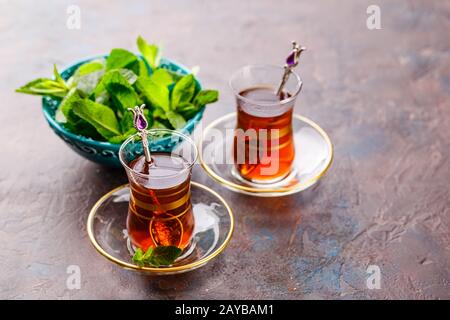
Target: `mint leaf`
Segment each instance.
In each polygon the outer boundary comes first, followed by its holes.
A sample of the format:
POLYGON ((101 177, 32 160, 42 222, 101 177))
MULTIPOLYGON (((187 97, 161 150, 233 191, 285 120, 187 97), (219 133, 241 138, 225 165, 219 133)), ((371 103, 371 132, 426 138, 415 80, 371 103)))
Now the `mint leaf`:
POLYGON ((78 86, 78 89, 82 92, 83 96, 87 96, 91 94, 104 73, 104 64, 105 64, 104 60, 95 60, 84 64, 79 67, 75 72, 72 77, 69 78, 68 83, 69 87, 78 86))
POLYGON ((90 137, 96 140, 104 140, 104 138, 99 134, 95 128, 86 121, 81 118, 75 114, 73 110, 73 106, 75 102, 84 100, 83 99, 75 88, 72 88, 60 104, 56 112, 55 117, 56 120, 61 123, 68 129, 72 132, 77 134, 81 134, 87 137, 90 137))
POLYGON ((154 44, 148 44, 140 35, 137 40, 137 45, 140 52, 148 64, 152 69, 156 69, 159 65, 160 61, 160 51, 158 47, 154 44))
POLYGON ((83 99, 82 98, 79 94, 76 88, 72 88, 62 101, 58 108, 61 111, 65 118, 67 123, 72 123, 76 122, 79 118, 79 117, 75 115, 72 108, 75 101, 79 101, 83 99))
MULTIPOLYGON (((125 133, 131 130, 132 129, 134 129, 134 123, 133 114, 130 112, 126 112, 122 117, 120 120, 120 125, 122 134, 123 133, 125 133)), ((148 118, 147 116, 146 118, 148 118)))
POLYGON ((104 59, 98 59, 86 63, 80 66, 75 72, 73 77, 76 78, 90 73, 96 71, 101 70, 105 67, 105 63, 104 59))
POLYGON ((152 128, 167 129, 167 127, 162 123, 157 120, 154 120, 154 122, 152 128))
POLYGON ((113 110, 106 106, 92 101, 88 99, 82 99, 74 102, 72 107, 75 114, 92 125, 104 138, 108 139, 121 134, 120 130, 120 126, 114 113, 113 110))
POLYGON ((138 248, 135 252, 134 256, 132 258, 133 262, 140 266, 148 265, 152 267, 158 267, 161 265, 171 265, 179 257, 183 250, 175 246, 158 246, 154 248, 149 247, 146 253, 142 249, 138 248))
POLYGON ((136 133, 137 132, 135 128, 132 128, 123 134, 118 135, 110 138, 108 138, 108 142, 115 144, 120 144, 124 141, 131 135, 136 133))
POLYGON ((76 87, 83 96, 86 97, 90 96, 92 94, 99 83, 104 74, 104 70, 98 70, 83 75, 78 77, 73 80, 76 87))
POLYGON ((166 120, 167 119, 167 115, 166 113, 163 109, 156 107, 158 108, 155 108, 153 112, 153 116, 154 118, 158 118, 166 120))
POLYGON ((160 68, 159 68, 157 69, 156 69, 150 77, 150 78, 153 82, 164 86, 168 86, 172 84, 174 82, 172 77, 168 71, 164 69, 160 68))
POLYGON ((172 92, 172 97, 171 106, 173 110, 181 103, 186 102, 190 102, 195 92, 195 80, 193 75, 189 74, 182 77, 175 85, 172 92))
POLYGON ((174 129, 178 129, 183 128, 186 124, 186 122, 184 118, 179 114, 173 111, 168 111, 166 112, 167 118, 168 120, 174 129))
POLYGON ((98 103, 106 105, 110 105, 110 98, 109 94, 104 85, 100 82, 97 86, 93 93, 93 100, 98 103))
POLYGON ((180 104, 176 107, 176 111, 180 114, 186 119, 190 119, 195 116, 196 113, 203 107, 207 104, 215 102, 218 100, 218 91, 214 90, 203 90, 198 92, 194 99, 192 103, 190 102, 184 102, 180 104))
POLYGON ((139 59, 139 71, 138 75, 143 78, 144 78, 149 76, 149 72, 146 64, 144 60, 143 59, 139 59))
POLYGON ((181 249, 175 246, 158 246, 153 249, 152 258, 153 263, 157 263, 160 265, 171 265, 180 255, 182 251, 181 249))
POLYGON ((132 71, 133 70, 125 69, 118 69, 117 71, 125 78, 130 85, 132 85, 136 82, 138 78, 137 74, 132 71))
POLYGON ((102 84, 108 92, 116 107, 117 111, 120 111, 120 114, 123 115, 127 113, 127 108, 133 107, 138 104, 138 96, 134 89, 130 84, 125 77, 123 77, 119 71, 110 71, 104 75, 102 80, 102 84))
POLYGON ((172 77, 175 83, 179 81, 183 76, 184 76, 186 75, 180 72, 182 71, 177 71, 167 70, 172 77))
POLYGON ((86 137, 89 137, 97 141, 105 141, 106 139, 101 135, 99 133, 91 124, 84 120, 80 118, 75 122, 67 123, 63 124, 64 126, 65 127, 73 133, 82 135, 86 137))
POLYGON ((182 103, 184 104, 180 104, 176 109, 176 111, 182 115, 185 119, 189 119, 193 117, 199 111, 201 107, 195 105, 191 103, 182 103))
POLYGON ((55 79, 62 87, 66 87, 67 88, 66 84, 64 80, 59 73, 55 64, 54 63, 54 67, 53 71, 55 79))
POLYGON ((123 68, 132 70, 137 74, 139 71, 139 65, 138 58, 132 53, 124 49, 113 49, 110 53, 106 61, 106 70, 108 71, 114 69, 119 69, 123 68))
POLYGON ((149 78, 140 78, 140 76, 136 82, 136 86, 139 91, 143 94, 144 98, 148 100, 153 106, 158 107, 168 112, 170 106, 169 97, 169 89, 165 86, 158 84, 154 82, 149 78))
POLYGON ((142 257, 143 260, 147 260, 151 258, 154 250, 152 247, 149 247, 147 251, 142 257))
POLYGON ((142 249, 138 248, 135 252, 135 253, 132 259, 137 265, 141 266, 145 265, 144 264, 142 260, 142 256, 143 258, 144 253, 142 249))
POLYGON ((108 101, 110 98, 110 96, 105 86, 105 82, 109 82, 109 74, 112 73, 118 72, 127 80, 130 85, 133 85, 137 79, 138 78, 136 74, 132 71, 127 69, 115 69, 105 73, 105 74, 101 80, 98 84, 93 93, 95 101, 95 102, 103 104, 109 104, 108 101))
POLYGON ((213 103, 217 101, 218 99, 219 94, 217 90, 203 90, 199 92, 198 92, 193 101, 194 105, 201 107, 207 104, 213 103))
POLYGON ((155 267, 159 267, 161 265, 157 262, 153 261, 153 255, 154 249, 151 247, 149 247, 147 251, 142 257, 142 262, 145 264, 150 265, 155 267))
POLYGON ((48 96, 53 98, 60 99, 64 97, 68 93, 68 88, 57 81, 45 78, 38 78, 17 89, 16 88, 16 92, 30 94, 35 95, 48 96))

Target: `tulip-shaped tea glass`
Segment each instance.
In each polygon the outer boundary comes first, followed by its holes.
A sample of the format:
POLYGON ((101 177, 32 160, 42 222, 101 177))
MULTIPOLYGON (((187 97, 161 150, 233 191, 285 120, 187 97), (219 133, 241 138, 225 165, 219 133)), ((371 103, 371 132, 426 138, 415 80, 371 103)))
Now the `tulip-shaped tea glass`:
POLYGON ((194 228, 194 218, 190 196, 190 182, 192 167, 197 159, 198 151, 193 141, 187 136, 176 131, 165 129, 151 129, 146 131, 147 135, 147 143, 151 155, 152 163, 146 162, 141 137, 139 133, 128 138, 122 145, 119 152, 119 158, 127 173, 131 192, 130 197, 127 221, 127 227, 128 235, 134 247, 139 248, 146 251, 149 247, 164 246, 175 246, 184 250, 189 246, 194 228))
POLYGON ((293 108, 297 97, 301 90, 302 84, 300 77, 292 71, 280 94, 277 94, 277 90, 284 73, 284 67, 263 65, 261 66, 246 66, 239 70, 231 77, 230 85, 235 95, 237 103, 237 121, 233 149, 234 167, 233 174, 236 178, 258 184, 269 184, 278 182, 289 175, 295 155, 292 125, 293 108))

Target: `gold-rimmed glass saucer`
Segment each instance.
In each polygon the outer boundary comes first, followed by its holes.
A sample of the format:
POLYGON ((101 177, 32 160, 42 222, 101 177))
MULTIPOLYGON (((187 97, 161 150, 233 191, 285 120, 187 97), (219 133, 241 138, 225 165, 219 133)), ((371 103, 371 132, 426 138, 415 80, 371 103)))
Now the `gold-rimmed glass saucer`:
POLYGON ((290 174, 282 180, 271 184, 256 184, 241 178, 236 171, 233 161, 233 134, 236 124, 236 113, 230 113, 214 121, 204 129, 199 148, 200 164, 211 177, 230 190, 245 194, 264 197, 275 197, 292 194, 305 190, 316 183, 325 173, 331 165, 333 158, 333 146, 326 132, 319 125, 307 118, 294 113, 292 122, 295 147, 295 157, 290 174))
POLYGON ((195 225, 192 242, 187 253, 185 253, 170 266, 162 266, 157 268, 149 267, 141 267, 132 262, 132 249, 128 240, 126 229, 126 220, 130 193, 128 184, 112 190, 99 199, 90 212, 87 223, 87 229, 90 241, 98 252, 104 257, 123 268, 155 275, 164 275, 182 273, 196 269, 204 265, 213 259, 223 251, 230 241, 234 228, 234 218, 231 209, 224 199, 214 191, 204 185, 191 181, 191 198, 195 220, 195 225))

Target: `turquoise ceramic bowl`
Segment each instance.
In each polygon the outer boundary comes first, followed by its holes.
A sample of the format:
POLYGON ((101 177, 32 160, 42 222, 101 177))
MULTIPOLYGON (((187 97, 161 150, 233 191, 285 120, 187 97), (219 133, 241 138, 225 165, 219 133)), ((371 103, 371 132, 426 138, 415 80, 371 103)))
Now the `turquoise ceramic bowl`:
MULTIPOLYGON (((46 119, 53 131, 73 150, 80 155, 87 159, 105 166, 114 167, 121 167, 118 155, 120 144, 114 144, 107 142, 92 140, 94 139, 71 133, 61 124, 56 121, 55 116, 56 111, 59 105, 60 101, 47 97, 43 97, 42 102, 43 112, 46 119)), ((186 126, 179 131, 188 135, 192 133, 195 127, 201 120, 204 110, 204 106, 196 115, 187 122, 186 126)), ((183 74, 188 74, 189 70, 180 64, 166 59, 162 59, 161 66, 166 69, 183 74)), ((61 76, 66 80, 76 71, 79 66, 91 60, 97 59, 103 57, 101 56, 80 61, 68 67, 61 72, 61 76)), ((201 84, 197 82, 198 89, 201 89, 201 84)))

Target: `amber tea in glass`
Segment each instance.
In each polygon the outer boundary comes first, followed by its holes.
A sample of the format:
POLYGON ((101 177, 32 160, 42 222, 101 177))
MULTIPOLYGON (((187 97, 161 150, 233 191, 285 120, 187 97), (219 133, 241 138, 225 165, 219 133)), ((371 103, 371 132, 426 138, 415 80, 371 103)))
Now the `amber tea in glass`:
POLYGON ((297 97, 301 89, 301 79, 293 72, 294 76, 290 77, 281 93, 277 94, 277 85, 283 73, 283 68, 274 66, 247 66, 235 73, 229 82, 235 94, 237 103, 237 120, 233 148, 233 157, 235 168, 235 173, 241 178, 254 183, 268 184, 277 182, 289 175, 295 155, 292 126, 293 108, 297 97))
POLYGON ((190 182, 192 166, 196 159, 197 153, 195 145, 190 138, 178 132, 165 129, 152 129, 147 131, 147 136, 152 162, 146 162, 142 149, 142 143, 138 134, 131 137, 124 142, 119 153, 121 161, 125 168, 128 176, 130 187, 130 199, 127 220, 127 227, 128 235, 133 245, 146 251, 149 247, 164 246, 174 246, 184 249, 189 246, 194 228, 194 218, 190 196, 190 182))

